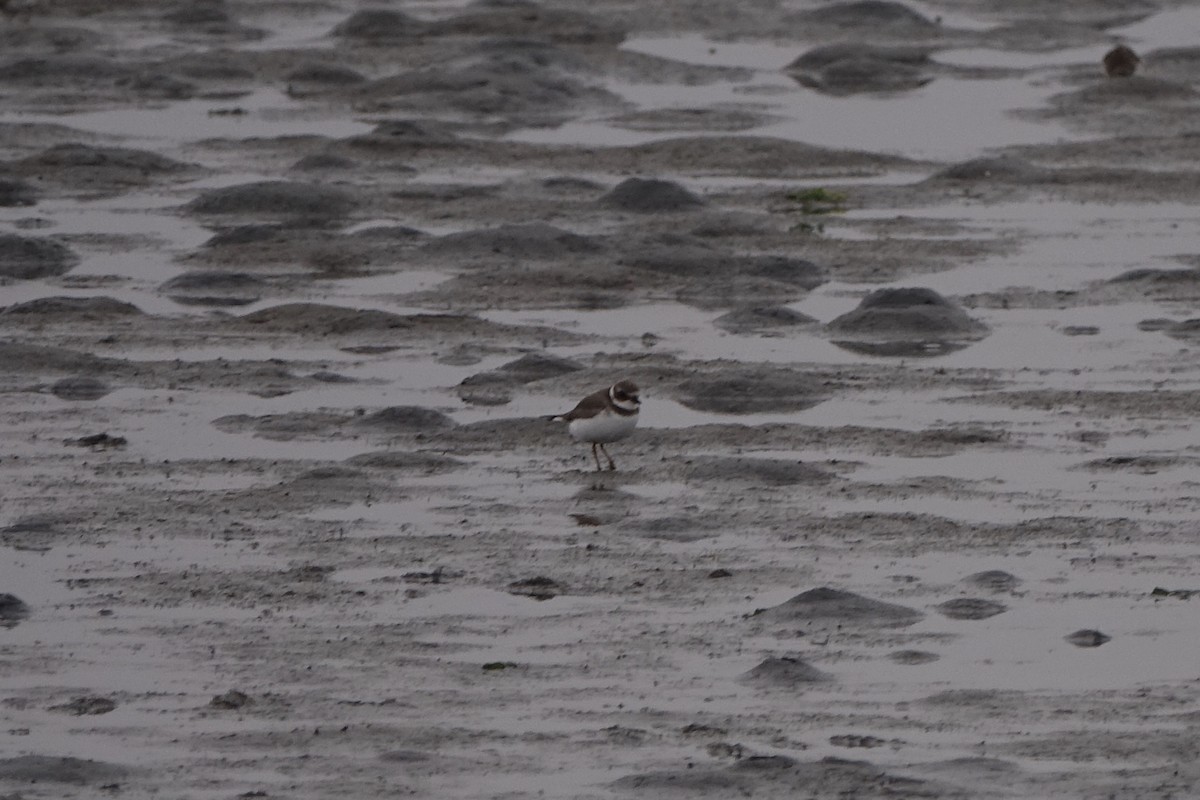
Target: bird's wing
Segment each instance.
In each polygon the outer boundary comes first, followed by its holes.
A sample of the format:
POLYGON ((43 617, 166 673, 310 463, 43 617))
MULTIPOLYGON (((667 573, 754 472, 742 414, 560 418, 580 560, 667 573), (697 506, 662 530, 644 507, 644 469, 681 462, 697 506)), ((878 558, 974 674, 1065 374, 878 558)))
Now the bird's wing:
POLYGON ((601 390, 590 395, 581 400, 573 410, 561 415, 561 419, 568 422, 576 419, 592 417, 602 412, 607 406, 607 390, 601 390))

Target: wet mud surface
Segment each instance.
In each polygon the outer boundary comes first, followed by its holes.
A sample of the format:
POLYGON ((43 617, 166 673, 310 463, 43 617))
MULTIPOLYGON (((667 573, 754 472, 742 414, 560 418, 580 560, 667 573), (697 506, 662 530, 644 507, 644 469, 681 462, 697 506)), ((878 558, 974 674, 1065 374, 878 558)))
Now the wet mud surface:
POLYGON ((1166 798, 1198 793, 1200 543, 1196 542, 1200 301, 1200 11, 1174 2, 574 3, 118 2, 3 3, 0 46, 0 797, 585 798, 735 797, 1166 798), (637 381, 644 401, 638 430, 609 447, 621 469, 603 473, 551 417, 621 377, 637 381), (1103 57, 1121 42, 1137 53, 1134 74, 1107 76, 1103 57))

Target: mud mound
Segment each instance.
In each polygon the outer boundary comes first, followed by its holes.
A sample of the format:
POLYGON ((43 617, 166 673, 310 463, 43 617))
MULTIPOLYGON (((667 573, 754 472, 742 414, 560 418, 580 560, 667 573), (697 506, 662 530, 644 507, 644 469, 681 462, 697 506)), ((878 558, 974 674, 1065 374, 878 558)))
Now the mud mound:
POLYGON ((814 263, 803 259, 777 255, 737 255, 693 236, 674 234, 664 234, 631 242, 624 245, 620 264, 685 278, 721 281, 717 288, 728 294, 730 281, 736 278, 755 278, 808 290, 820 285, 827 280, 824 271, 814 263))
POLYGON ((514 389, 521 384, 562 375, 583 369, 582 365, 570 360, 540 353, 531 353, 495 369, 470 376, 462 381, 457 388, 457 394, 463 401, 473 405, 502 405, 512 401, 514 389))
POLYGON ((516 36, 567 44, 596 45, 617 45, 626 37, 626 29, 612 20, 577 11, 547 8, 531 2, 520 2, 509 4, 482 5, 431 25, 431 34, 448 36, 511 37, 516 36))
POLYGON ((454 420, 442 412, 418 406, 394 406, 380 410, 358 419, 354 423, 355 427, 390 433, 412 433, 429 432, 447 429, 456 426, 454 420))
POLYGON ((23 180, 8 178, 1 178, 0 183, 0 207, 16 207, 31 206, 36 204, 38 194, 33 185, 23 180))
POLYGON ((54 383, 50 388, 50 393, 61 399, 72 401, 91 401, 99 399, 109 394, 112 390, 107 384, 93 377, 83 376, 76 376, 62 379, 54 383))
POLYGON ((1128 104, 1144 106, 1200 101, 1200 92, 1187 85, 1165 80, 1135 75, 1121 80, 1108 80, 1051 98, 1055 107, 1064 110, 1075 110, 1115 104, 1128 104))
POLYGON ((739 677, 739 682, 762 688, 773 688, 796 689, 808 684, 827 681, 831 679, 828 674, 816 668, 799 658, 798 657, 769 657, 739 677))
POLYGON ((936 172, 929 181, 960 182, 1026 183, 1040 179, 1046 175, 1047 171, 1019 158, 1011 156, 995 156, 968 160, 951 166, 936 172))
POLYGON ((91 87, 109 88, 118 81, 132 77, 135 68, 112 59, 99 56, 69 53, 44 55, 30 58, 22 58, 0 65, 0 80, 10 84, 17 84, 27 87, 43 87, 60 92, 69 87, 77 89, 91 87))
POLYGON ((819 627, 840 626, 865 627, 902 627, 911 625, 923 618, 923 613, 907 607, 871 599, 852 593, 827 587, 822 587, 803 592, 776 606, 755 611, 753 618, 757 620, 819 627))
POLYGON ((30 615, 30 608, 26 603, 14 595, 7 593, 0 593, 0 627, 12 627, 30 615))
POLYGON ((1177 269, 1151 268, 1138 268, 1121 274, 1092 289, 1089 294, 1098 298, 1110 298, 1120 300, 1139 298, 1177 302, 1200 299, 1200 269, 1189 268, 1177 269))
POLYGON ((936 798, 965 796, 932 782, 893 775, 868 762, 829 758, 812 762, 800 762, 785 756, 749 756, 728 766, 689 764, 673 770, 663 770, 627 775, 609 785, 620 793, 657 798, 693 797, 708 798, 753 797, 800 797, 826 799, 853 797, 857 800, 881 800, 885 798, 908 797, 936 798))
POLYGON ((213 420, 211 424, 220 431, 227 433, 246 433, 277 441, 289 441, 301 438, 320 438, 336 435, 354 419, 350 415, 334 412, 291 412, 257 417, 243 414, 223 416, 213 420))
POLYGON ((818 321, 807 315, 784 306, 751 306, 726 313, 713 321, 714 326, 735 334, 743 334, 763 332, 777 333, 793 329, 814 326, 818 321))
POLYGON ((502 372, 513 377, 514 380, 524 383, 560 376, 583 369, 583 365, 572 360, 543 353, 528 353, 513 361, 506 363, 497 369, 502 372))
POLYGON ((456 388, 456 394, 466 404, 481 406, 495 406, 504 405, 512 401, 515 387, 520 383, 513 378, 498 371, 488 371, 469 376, 461 381, 456 388))
POLYGON ((321 219, 345 216, 358 207, 358 201, 348 191, 327 185, 282 181, 262 181, 209 190, 187 204, 186 209, 193 213, 208 215, 221 215, 236 214, 267 217, 298 216, 321 219))
POLYGON ((957 598, 934 606, 938 611, 950 619, 965 620, 982 620, 1002 613, 1008 609, 1004 604, 989 600, 978 598, 957 598))
POLYGON ((985 337, 989 331, 986 325, 973 319, 960 308, 932 290, 923 288, 879 289, 866 297, 857 308, 836 318, 827 324, 826 329, 834 338, 834 344, 878 355, 908 355, 937 354, 985 337))
POLYGON ((428 30, 428 25, 405 13, 386 9, 364 9, 353 14, 334 28, 332 32, 332 36, 360 40, 374 44, 402 41, 421 35, 428 30))
POLYGON ((247 305, 260 299, 267 286, 260 278, 244 273, 213 271, 197 271, 183 274, 169 280, 159 290, 175 302, 186 305, 223 306, 236 306, 247 305))
POLYGON ((104 296, 81 297, 67 296, 55 296, 32 300, 7 307, 0 313, 18 316, 28 316, 42 318, 64 317, 69 319, 92 320, 142 315, 141 309, 131 303, 104 296))
POLYGON ((350 158, 331 153, 316 153, 301 158, 292 165, 291 169, 298 172, 347 171, 353 169, 358 166, 358 162, 350 158))
POLYGON ((412 318, 384 311, 356 309, 313 303, 290 303, 270 307, 244 315, 239 319, 248 324, 280 331, 326 335, 408 328, 412 323, 412 318))
POLYGON ((285 74, 284 79, 289 83, 293 97, 299 87, 299 91, 329 87, 338 89, 357 84, 365 83, 368 79, 361 73, 344 65, 321 62, 309 62, 301 64, 285 74))
POLYGON ((724 457, 714 456, 691 459, 685 473, 690 480, 729 483, 740 483, 747 482, 760 486, 784 486, 827 483, 834 477, 831 473, 803 462, 745 457, 724 457))
POLYGON ((382 122, 369 132, 350 137, 342 141, 353 151, 378 157, 397 157, 403 155, 411 155, 431 149, 456 149, 466 147, 466 143, 446 124, 434 121, 405 119, 382 122))
POLYGON ((705 201, 676 182, 659 179, 632 177, 623 181, 603 196, 600 201, 603 205, 623 211, 642 213, 673 212, 692 209, 704 205, 705 201))
POLYGON ((547 261, 602 252, 606 247, 598 237, 581 235, 544 223, 526 223, 505 225, 450 234, 428 242, 421 249, 421 253, 463 259, 494 259, 498 257, 513 259, 547 261))
POLYGON ((154 152, 136 149, 115 147, 101 147, 78 143, 62 143, 15 163, 13 167, 19 172, 36 176, 40 180, 49 180, 71 186, 103 189, 128 185, 143 185, 159 177, 192 172, 198 169, 195 165, 183 163, 154 152))
POLYGON ((575 113, 582 108, 618 108, 624 105, 617 95, 599 86, 587 83, 574 76, 524 57, 513 58, 512 54, 485 50, 465 60, 424 67, 371 81, 354 90, 355 106, 372 111, 401 110, 411 112, 444 113, 448 109, 474 117, 503 117, 516 124, 545 124, 575 113))
POLYGON ((828 398, 829 391, 820 380, 792 370, 758 369, 747 368, 738 370, 731 370, 713 377, 696 378, 683 382, 678 388, 679 399, 682 404, 692 409, 714 413, 731 414, 765 413, 802 410, 816 405, 828 398))
POLYGON ((786 21, 790 26, 801 26, 810 37, 819 29, 840 33, 861 31, 866 36, 881 36, 932 35, 940 31, 940 24, 900 3, 883 0, 860 0, 862 1, 828 5, 808 11, 796 12, 787 16, 786 21))
POLYGON ((396 451, 388 450, 361 454, 347 459, 345 463, 358 467, 362 467, 399 472, 408 472, 422 474, 433 474, 451 471, 467 466, 466 462, 450 457, 429 453, 396 451))
POLYGON ((890 47, 861 43, 841 43, 816 48, 805 53, 785 67, 784 71, 804 86, 835 96, 846 96, 859 93, 899 92, 919 88, 933 79, 926 68, 931 62, 928 49, 899 46, 890 47))
POLYGON ((118 369, 125 363, 114 359, 103 358, 69 349, 0 341, 0 372, 27 373, 65 372, 70 373, 101 373, 118 369))
POLYGON ((69 271, 78 263, 79 259, 70 248, 54 240, 38 237, 30 237, 3 232, 0 236, 0 280, 34 280, 62 275, 69 271))
POLYGON ((1091 629, 1081 629, 1063 637, 1066 641, 1080 648, 1093 648, 1098 647, 1110 641, 1112 637, 1097 630, 1091 629))
POLYGON ((963 579, 963 583, 976 588, 996 593, 1012 591, 1022 583, 1021 579, 1005 571, 999 570, 988 570, 972 574, 963 579))

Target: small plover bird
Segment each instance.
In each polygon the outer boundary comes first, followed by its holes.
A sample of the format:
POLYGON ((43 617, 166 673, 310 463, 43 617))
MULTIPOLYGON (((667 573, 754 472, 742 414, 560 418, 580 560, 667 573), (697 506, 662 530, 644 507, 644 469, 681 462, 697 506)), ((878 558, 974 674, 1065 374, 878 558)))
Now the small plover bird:
POLYGON ((625 438, 634 430, 637 424, 640 404, 639 389, 632 380, 624 379, 605 390, 601 390, 587 396, 571 411, 553 418, 554 421, 564 421, 568 423, 568 432, 575 440, 591 444, 598 471, 603 470, 597 448, 605 455, 610 470, 616 470, 615 463, 603 445, 625 438))

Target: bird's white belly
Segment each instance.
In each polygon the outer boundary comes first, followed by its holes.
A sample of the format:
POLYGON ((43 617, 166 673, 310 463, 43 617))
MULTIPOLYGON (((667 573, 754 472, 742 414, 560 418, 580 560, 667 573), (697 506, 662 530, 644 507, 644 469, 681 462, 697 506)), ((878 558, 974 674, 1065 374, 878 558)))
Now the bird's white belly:
POLYGON ((634 430, 637 424, 637 415, 623 416, 609 412, 587 419, 577 419, 570 422, 568 429, 570 434, 575 440, 592 443, 608 443, 617 441, 626 437, 634 430))

